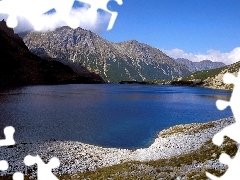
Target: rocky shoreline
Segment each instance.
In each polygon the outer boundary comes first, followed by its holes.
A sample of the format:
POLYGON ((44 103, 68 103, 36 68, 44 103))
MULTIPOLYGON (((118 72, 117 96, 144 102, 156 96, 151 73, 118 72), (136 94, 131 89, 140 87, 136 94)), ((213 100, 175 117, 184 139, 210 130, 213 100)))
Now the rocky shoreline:
MULTIPOLYGON (((38 143, 18 143, 14 146, 2 147, 0 148, 1 160, 7 160, 9 164, 9 169, 6 171, 0 171, 1 176, 14 173, 15 172, 22 172, 26 174, 31 173, 37 166, 28 167, 24 165, 23 160, 26 155, 39 155, 46 163, 53 157, 58 157, 61 163, 59 167, 53 170, 53 173, 58 174, 67 174, 82 173, 88 171, 93 171, 99 168, 131 161, 139 161, 141 162, 162 159, 166 159, 195 151, 201 147, 204 143, 208 141, 220 130, 234 122, 234 117, 231 117, 205 123, 197 123, 175 126, 160 132, 152 145, 147 148, 143 148, 134 150, 111 148, 105 148, 73 141, 53 141, 38 143)), ((212 166, 216 166, 217 163, 209 162, 212 166)))

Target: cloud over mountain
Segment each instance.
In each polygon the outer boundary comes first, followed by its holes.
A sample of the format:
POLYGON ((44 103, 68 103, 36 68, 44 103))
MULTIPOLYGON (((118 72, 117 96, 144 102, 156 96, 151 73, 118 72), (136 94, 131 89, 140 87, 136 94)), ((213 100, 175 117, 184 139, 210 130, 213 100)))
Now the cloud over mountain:
MULTIPOLYGON (((81 7, 76 7, 71 9, 67 22, 67 24, 64 20, 63 22, 61 14, 53 12, 44 14, 39 18, 31 22, 22 16, 17 16, 18 23, 17 27, 13 30, 17 33, 32 30, 36 22, 41 22, 44 24, 43 31, 49 30, 53 30, 59 27, 66 26, 70 24, 74 24, 75 28, 79 27, 90 30, 94 32, 99 32, 107 30, 107 26, 112 15, 108 13, 103 11, 94 12, 88 11, 89 7, 84 5, 81 7)), ((4 19, 7 20, 8 16, 7 14, 4 14, 0 12, 0 20, 4 19)))
POLYGON ((162 49, 162 51, 166 53, 169 56, 175 58, 185 58, 195 62, 198 62, 204 60, 210 60, 214 62, 222 62, 226 64, 230 64, 240 61, 240 47, 237 47, 232 50, 233 51, 227 52, 223 52, 216 50, 211 49, 206 52, 205 54, 201 54, 187 53, 182 50, 177 48, 175 49, 168 50, 162 49))

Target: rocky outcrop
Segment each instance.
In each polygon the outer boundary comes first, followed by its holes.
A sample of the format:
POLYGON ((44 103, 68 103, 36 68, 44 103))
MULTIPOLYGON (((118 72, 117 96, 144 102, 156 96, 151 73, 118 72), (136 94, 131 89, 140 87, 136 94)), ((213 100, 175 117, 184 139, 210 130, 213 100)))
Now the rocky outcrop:
MULTIPOLYGON (((200 71, 193 73, 180 79, 175 80, 175 81, 179 81, 190 82, 195 80, 198 79, 202 81, 201 86, 209 88, 218 89, 232 90, 234 86, 232 85, 234 84, 225 84, 223 81, 223 77, 227 72, 237 76, 240 68, 240 61, 237 62, 232 64, 224 67, 215 69, 200 71)), ((170 81, 169 83, 171 83, 170 81)))
POLYGON ((217 89, 221 89, 232 90, 234 86, 233 84, 226 84, 223 82, 223 78, 224 74, 228 72, 228 73, 232 73, 233 75, 238 76, 238 74, 240 67, 240 62, 235 62, 237 63, 232 64, 221 69, 221 71, 213 77, 209 77, 204 80, 204 86, 207 87, 217 89))
POLYGON ((143 81, 167 79, 171 79, 183 76, 189 74, 190 72, 186 67, 176 62, 158 49, 142 43, 140 43, 135 40, 127 41, 120 43, 112 43, 89 31, 79 28, 74 30, 68 27, 62 27, 53 31, 38 33, 40 32, 33 32, 29 33, 24 37, 24 41, 30 50, 32 52, 42 57, 49 56, 53 58, 57 58, 60 62, 70 65, 74 70, 75 72, 79 72, 79 68, 83 67, 100 75, 105 80, 109 82, 116 83, 123 81, 143 81))
MULTIPOLYGON (((234 86, 233 84, 227 84, 223 82, 223 78, 224 74, 229 73, 233 74, 233 75, 237 76, 240 68, 240 62, 236 62, 236 63, 226 66, 220 69, 220 72, 213 76, 209 76, 205 79, 203 81, 203 86, 206 87, 215 89, 219 89, 232 90, 234 86)), ((211 74, 211 71, 210 72, 211 74)))
POLYGON ((36 84, 51 84, 74 83, 89 83, 104 82, 99 76, 99 78, 91 76, 80 76, 73 72, 71 68, 47 56, 46 59, 43 59, 30 52, 27 47, 19 36, 14 33, 13 29, 8 28, 5 21, 1 21, 0 24, 0 83, 0 87, 7 86, 25 85, 36 84))
POLYGON ((219 68, 227 65, 223 64, 225 63, 219 62, 213 62, 209 60, 205 60, 198 62, 193 62, 187 59, 182 58, 178 58, 174 60, 176 60, 176 62, 177 62, 184 65, 192 72, 200 71, 203 70, 207 70, 219 68))

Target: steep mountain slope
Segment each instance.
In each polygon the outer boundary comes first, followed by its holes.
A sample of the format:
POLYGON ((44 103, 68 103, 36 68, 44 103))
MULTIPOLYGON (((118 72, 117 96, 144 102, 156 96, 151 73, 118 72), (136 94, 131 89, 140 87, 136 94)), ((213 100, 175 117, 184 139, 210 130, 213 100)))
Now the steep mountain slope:
POLYGON ((224 67, 210 70, 199 71, 184 77, 180 80, 185 81, 190 81, 198 79, 201 79, 203 83, 203 86, 211 88, 222 89, 232 89, 233 87, 233 85, 231 84, 227 84, 223 83, 223 75, 228 72, 233 74, 236 76, 237 76, 240 68, 240 61, 239 61, 235 63, 224 67))
POLYGON ((67 83, 96 82, 97 80, 87 77, 81 76, 83 77, 78 76, 71 68, 58 62, 53 60, 52 58, 48 58, 48 60, 43 59, 37 56, 30 52, 27 47, 19 36, 15 34, 13 30, 7 27, 5 21, 1 21, 0 24, 0 83, 0 87, 6 86, 10 86, 32 84, 52 84, 67 83))
POLYGON ((89 71, 97 73, 104 79, 109 82, 114 82, 114 83, 126 80, 131 80, 144 81, 149 80, 170 79, 175 78, 189 74, 191 72, 184 66, 179 64, 159 50, 150 46, 138 42, 134 40, 120 43, 112 43, 89 31, 78 28, 74 30, 68 27, 61 27, 54 31, 41 33, 35 32, 28 33, 24 38, 24 42, 32 52, 42 57, 47 56, 59 59, 62 63, 70 65, 77 73, 81 67, 87 68, 89 71))
POLYGON ((198 62, 193 62, 187 59, 182 58, 179 58, 175 59, 176 61, 177 62, 184 65, 189 68, 190 71, 194 72, 203 70, 207 70, 219 68, 227 65, 223 64, 225 63, 219 62, 213 62, 209 60, 205 60, 198 62))

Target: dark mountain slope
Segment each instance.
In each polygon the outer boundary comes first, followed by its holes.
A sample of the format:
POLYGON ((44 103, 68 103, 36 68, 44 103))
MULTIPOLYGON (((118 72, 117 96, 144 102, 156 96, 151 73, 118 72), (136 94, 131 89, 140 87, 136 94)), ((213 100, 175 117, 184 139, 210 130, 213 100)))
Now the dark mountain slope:
POLYGON ((100 78, 96 79, 91 77, 78 76, 71 68, 56 61, 51 58, 43 59, 35 55, 29 51, 27 46, 25 45, 23 41, 18 35, 14 34, 14 31, 6 26, 6 22, 1 20, 0 25, 0 87, 7 86, 26 85, 35 84, 51 84, 74 83, 88 83, 103 82, 100 78))

